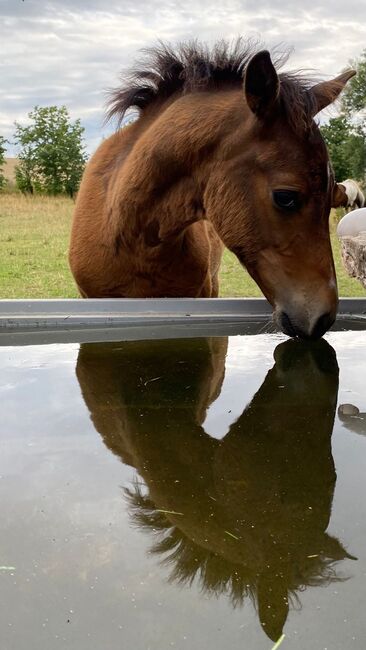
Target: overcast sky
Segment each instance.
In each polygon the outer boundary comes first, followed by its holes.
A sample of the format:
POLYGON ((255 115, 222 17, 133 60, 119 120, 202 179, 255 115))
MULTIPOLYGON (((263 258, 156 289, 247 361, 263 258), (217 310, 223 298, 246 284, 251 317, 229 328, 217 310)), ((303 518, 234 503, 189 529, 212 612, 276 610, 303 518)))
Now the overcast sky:
POLYGON ((351 57, 357 57, 366 46, 366 0, 327 0, 314 8, 313 0, 186 0, 68 0, 0 0, 0 63, 1 75, 0 134, 12 139, 14 120, 24 123, 28 112, 36 105, 66 104, 73 118, 80 117, 86 129, 88 151, 94 150, 100 140, 109 130, 102 126, 106 89, 118 85, 118 74, 131 63, 141 47, 152 45, 159 39, 175 42, 195 38, 210 42, 223 37, 230 39, 240 35, 258 38, 269 47, 282 43, 295 49, 286 68, 311 68, 326 76, 335 74, 344 68, 351 57))

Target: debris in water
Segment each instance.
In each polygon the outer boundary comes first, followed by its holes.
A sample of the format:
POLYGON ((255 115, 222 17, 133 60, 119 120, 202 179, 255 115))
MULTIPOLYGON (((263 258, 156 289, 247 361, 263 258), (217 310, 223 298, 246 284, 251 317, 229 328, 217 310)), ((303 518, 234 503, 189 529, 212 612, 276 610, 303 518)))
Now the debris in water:
POLYGON ((233 538, 237 540, 239 540, 239 537, 238 537, 232 533, 228 531, 225 530, 225 533, 233 538))
POLYGON ((315 558, 320 556, 317 554, 312 554, 314 555, 309 555, 306 557, 311 558, 315 558))
POLYGON ((183 516, 184 513, 173 511, 160 509, 156 509, 156 512, 159 512, 165 514, 170 514, 183 516))
POLYGON ((16 570, 16 567, 10 566, 0 566, 0 571, 11 571, 16 570))
POLYGON ((154 378, 153 378, 144 382, 144 386, 145 386, 149 383, 154 382, 162 378, 164 376, 159 376, 154 378))

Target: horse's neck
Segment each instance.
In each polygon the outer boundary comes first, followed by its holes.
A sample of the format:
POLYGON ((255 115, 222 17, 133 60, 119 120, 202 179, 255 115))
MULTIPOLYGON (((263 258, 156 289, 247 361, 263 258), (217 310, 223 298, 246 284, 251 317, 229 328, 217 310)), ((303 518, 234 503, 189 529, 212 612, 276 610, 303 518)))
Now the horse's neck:
POLYGON ((153 238, 155 245, 184 230, 189 224, 204 218, 202 199, 204 190, 210 171, 210 165, 214 154, 223 138, 230 131, 230 124, 241 94, 239 90, 225 94, 221 93, 219 99, 206 93, 181 98, 164 110, 152 121, 147 117, 147 127, 139 129, 136 141, 131 151, 125 160, 113 186, 110 196, 110 212, 111 221, 123 235, 125 239, 135 239, 137 234, 146 229, 153 238))

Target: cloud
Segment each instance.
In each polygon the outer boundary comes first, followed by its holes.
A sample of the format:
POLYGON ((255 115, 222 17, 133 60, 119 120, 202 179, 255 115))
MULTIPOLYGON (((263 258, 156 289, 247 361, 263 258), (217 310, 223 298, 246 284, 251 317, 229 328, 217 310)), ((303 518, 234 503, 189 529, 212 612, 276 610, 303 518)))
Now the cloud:
POLYGON ((221 37, 234 38, 239 34, 256 38, 271 47, 281 43, 294 48, 288 67, 314 68, 325 75, 335 74, 345 66, 350 58, 358 56, 365 46, 364 29, 366 6, 363 0, 352 0, 346 3, 336 0, 330 5, 313 8, 304 0, 294 0, 291 4, 278 0, 203 0, 198 4, 192 0, 180 3, 169 0, 110 0, 107 5, 103 0, 57 0, 42 2, 38 0, 3 0, 0 4, 0 18, 2 26, 0 57, 2 99, 0 109, 0 133, 11 139, 14 120, 25 122, 27 113, 36 105, 65 104, 69 109, 73 118, 80 117, 85 126, 89 150, 94 149, 108 130, 103 126, 105 91, 117 84, 120 71, 130 65, 140 48, 154 44, 159 39, 173 42, 195 38, 211 43, 221 37))

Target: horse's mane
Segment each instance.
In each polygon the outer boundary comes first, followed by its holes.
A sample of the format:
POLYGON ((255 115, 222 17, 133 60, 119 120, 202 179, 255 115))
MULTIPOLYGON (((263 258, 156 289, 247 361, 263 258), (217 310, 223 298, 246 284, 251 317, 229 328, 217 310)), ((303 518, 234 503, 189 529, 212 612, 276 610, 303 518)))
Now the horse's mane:
MULTIPOLYGON (((261 49, 258 44, 239 38, 232 43, 222 40, 218 42, 211 48, 196 41, 180 44, 176 48, 160 42, 156 47, 143 50, 145 57, 140 63, 123 77, 121 87, 111 91, 107 118, 117 117, 120 125, 128 109, 135 108, 141 112, 155 103, 163 101, 178 93, 183 94, 200 91, 217 90, 224 87, 241 87, 247 65, 251 57, 261 49)), ((291 127, 296 131, 311 128, 314 113, 315 99, 310 89, 314 82, 306 78, 300 73, 280 73, 280 97, 282 106, 291 127)), ((272 57, 277 70, 287 59, 289 54, 281 55, 274 53, 272 57)))

